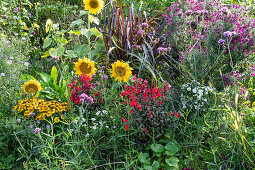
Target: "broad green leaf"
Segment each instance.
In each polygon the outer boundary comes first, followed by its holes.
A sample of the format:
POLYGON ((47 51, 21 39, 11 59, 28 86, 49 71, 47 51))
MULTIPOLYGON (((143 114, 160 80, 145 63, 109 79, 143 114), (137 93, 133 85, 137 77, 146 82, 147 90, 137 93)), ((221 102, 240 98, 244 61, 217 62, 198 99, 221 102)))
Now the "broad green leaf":
POLYGON ((79 16, 80 17, 84 15, 88 14, 88 11, 81 10, 79 16))
POLYGON ((45 52, 43 56, 40 57, 45 58, 49 56, 50 54, 49 55, 49 50, 45 52))
POLYGON ((152 167, 152 166, 145 164, 143 167, 144 169, 149 170, 154 170, 152 167))
POLYGON ((43 43, 43 48, 46 48, 50 46, 52 42, 52 39, 50 38, 46 38, 43 43))
POLYGON ((43 80, 45 83, 46 81, 47 85, 50 79, 50 75, 49 75, 46 73, 38 73, 39 75, 43 80))
POLYGON ((149 158, 149 154, 147 153, 140 153, 140 156, 139 154, 138 158, 141 163, 145 163, 149 161, 147 159, 149 158))
POLYGON ((152 165, 153 170, 155 170, 159 169, 160 165, 161 164, 157 161, 154 161, 152 165))
POLYGON ((177 153, 178 151, 178 147, 176 146, 177 145, 172 142, 168 142, 165 146, 167 156, 168 155, 173 155, 177 153))
POLYGON ((78 55, 77 52, 76 52, 72 50, 68 50, 66 51, 67 53, 67 57, 65 59, 75 58, 79 56, 78 55))
POLYGON ((81 28, 80 32, 82 33, 80 34, 85 36, 89 39, 91 36, 92 35, 94 34, 88 29, 86 28, 81 28))
POLYGON ((54 48, 50 48, 49 52, 50 56, 55 57, 59 57, 63 55, 65 50, 63 47, 60 47, 56 49, 54 48))
POLYGON ((70 34, 81 35, 81 31, 78 31, 72 30, 68 32, 70 34))
POLYGON ((89 22, 91 22, 92 24, 92 22, 96 24, 97 25, 99 25, 99 19, 98 18, 93 16, 94 15, 89 15, 89 22))
POLYGON ((58 73, 57 68, 54 66, 53 65, 51 72, 51 77, 55 83, 57 81, 58 73))
POLYGON ((77 52, 78 55, 81 59, 84 55, 84 54, 89 52, 89 46, 87 45, 82 45, 78 44, 74 46, 74 51, 77 52))
POLYGON ((153 144, 152 143, 151 148, 154 152, 163 152, 164 147, 162 146, 164 145, 158 144, 153 144))
POLYGON ((178 163, 179 161, 176 157, 172 156, 167 158, 166 157, 165 162, 171 167, 179 168, 178 167, 178 163))
POLYGON ((78 25, 78 26, 84 23, 84 21, 80 19, 78 20, 74 21, 70 24, 70 28, 71 27, 78 25))
POLYGON ((61 37, 59 37, 58 40, 61 45, 66 45, 68 42, 65 38, 61 37))

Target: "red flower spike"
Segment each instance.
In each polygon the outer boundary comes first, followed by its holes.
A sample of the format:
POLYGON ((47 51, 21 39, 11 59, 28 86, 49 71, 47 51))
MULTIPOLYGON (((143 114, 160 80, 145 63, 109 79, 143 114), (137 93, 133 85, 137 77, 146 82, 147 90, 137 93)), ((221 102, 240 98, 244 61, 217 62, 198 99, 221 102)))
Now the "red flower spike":
POLYGON ((130 128, 128 126, 129 124, 125 125, 123 126, 125 126, 125 130, 128 130, 130 128))
POLYGON ((123 117, 122 118, 124 123, 128 122, 128 120, 123 117))

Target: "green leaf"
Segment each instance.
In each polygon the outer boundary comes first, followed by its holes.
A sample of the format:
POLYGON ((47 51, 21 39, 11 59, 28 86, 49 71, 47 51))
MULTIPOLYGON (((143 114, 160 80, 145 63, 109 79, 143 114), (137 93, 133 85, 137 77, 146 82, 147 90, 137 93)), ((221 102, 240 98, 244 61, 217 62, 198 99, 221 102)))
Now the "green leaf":
POLYGON ((89 29, 85 28, 81 28, 80 33, 81 31, 81 35, 83 35, 87 37, 89 39, 93 34, 89 29))
POLYGON ((38 73, 39 75, 43 80, 45 83, 46 81, 47 85, 50 79, 50 75, 49 75, 46 73, 38 73))
POLYGON ((89 22, 91 22, 92 24, 92 22, 96 24, 97 25, 99 25, 99 19, 98 18, 93 16, 94 15, 89 15, 89 22))
POLYGON ((144 169, 149 170, 154 170, 152 166, 148 165, 145 164, 143 167, 144 169))
POLYGON ((147 159, 149 158, 149 154, 147 153, 140 153, 138 157, 139 161, 144 164, 145 163, 149 161, 147 159))
POLYGON ((71 27, 78 25, 78 26, 84 23, 84 21, 80 19, 78 20, 74 21, 70 24, 70 28, 71 27))
POLYGON ((58 40, 59 42, 62 46, 67 44, 68 42, 65 38, 61 37, 58 37, 58 40))
POLYGON ((43 47, 44 49, 50 46, 52 42, 52 39, 50 38, 46 38, 43 43, 43 47))
POLYGON ((159 169, 160 165, 161 164, 157 161, 154 161, 152 165, 153 170, 155 170, 159 169))
POLYGON ((49 50, 45 52, 43 56, 40 57, 45 58, 49 56, 50 54, 49 55, 49 50))
POLYGON ((173 155, 177 153, 178 151, 178 147, 176 146, 177 145, 172 142, 168 142, 165 146, 167 156, 168 155, 173 155))
POLYGON ((179 161, 176 157, 172 156, 166 159, 165 160, 166 163, 171 167, 179 168, 178 167, 178 163, 179 161))
POLYGON ((76 52, 72 50, 68 50, 66 51, 67 53, 67 57, 65 59, 75 58, 79 56, 78 55, 77 52, 76 52))
POLYGON ((57 68, 54 66, 53 65, 51 72, 51 77, 55 83, 57 81, 58 73, 57 68))
POLYGON ((84 15, 88 14, 88 11, 81 10, 79 16, 80 17, 84 15))
POLYGON ((153 144, 152 143, 151 148, 154 152, 163 152, 164 147, 162 146, 164 145, 158 144, 153 144))
POLYGON ((60 47, 56 49, 54 48, 50 48, 49 52, 50 56, 55 57, 59 57, 63 55, 65 50, 63 47, 60 47))
POLYGON ((74 46, 74 51, 77 52, 77 53, 81 59, 84 55, 84 54, 89 52, 89 46, 87 45, 82 45, 78 44, 74 46))
POLYGON ((68 32, 70 34, 81 35, 81 31, 78 31, 72 30, 68 32))

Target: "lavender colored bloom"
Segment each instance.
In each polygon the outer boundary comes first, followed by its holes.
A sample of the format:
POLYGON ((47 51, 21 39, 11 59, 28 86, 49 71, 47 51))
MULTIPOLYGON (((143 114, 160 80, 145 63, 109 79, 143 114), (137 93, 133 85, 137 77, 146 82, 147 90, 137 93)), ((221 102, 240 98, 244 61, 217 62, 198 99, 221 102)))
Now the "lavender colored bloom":
POLYGON ((5 73, 1 73, 1 76, 5 76, 5 73))
POLYGON ((50 125, 46 125, 46 129, 50 129, 50 125))
POLYGON ((95 88, 98 84, 98 82, 95 82, 94 84, 95 88))
POLYGON ((188 16, 193 14, 193 11, 191 10, 187 10, 185 14, 188 16))
POLYGON ((35 132, 36 134, 40 132, 41 130, 41 128, 35 128, 34 130, 34 134, 35 132))
POLYGON ((37 120, 37 123, 40 124, 40 122, 41 121, 37 120))
POLYGON ((10 57, 10 59, 14 59, 14 57, 10 57))
POLYGON ((33 125, 30 125, 30 128, 33 128, 33 125))
POLYGON ((21 119, 17 119, 17 122, 20 123, 21 121, 21 119))
POLYGON ((28 17, 31 17, 31 15, 32 14, 28 13, 28 17))
POLYGON ((91 76, 92 80, 95 76, 95 74, 92 74, 91 76))
POLYGON ((13 61, 9 60, 8 59, 7 64, 11 65, 9 64, 12 64, 12 62, 13 61))
POLYGON ((102 70, 98 70, 98 73, 102 73, 102 70))
POLYGON ((144 27, 148 27, 148 23, 142 23, 141 26, 144 27))
POLYGON ((108 79, 108 77, 109 76, 105 75, 104 74, 103 79, 108 79))
POLYGON ((29 114, 31 117, 35 115, 35 114, 36 113, 32 112, 29 114))
POLYGON ((223 36, 226 37, 231 37, 232 36, 232 32, 228 31, 227 31, 223 33, 223 36))
POLYGON ((226 41, 222 39, 219 39, 218 42, 219 45, 224 43, 226 41))
POLYGON ((26 41, 26 38, 24 37, 21 38, 23 39, 21 40, 26 41))
POLYGON ((144 31, 142 29, 138 31, 137 34, 139 35, 143 35, 144 33, 144 31))
POLYGON ((169 49, 164 47, 160 47, 157 49, 158 53, 162 54, 161 53, 169 51, 167 50, 169 49))
POLYGON ((29 63, 27 62, 24 63, 25 66, 29 66, 29 63))
POLYGON ((5 20, 6 19, 9 17, 6 15, 3 16, 5 20))
POLYGON ((178 16, 182 16, 184 14, 182 12, 178 12, 177 14, 178 16))

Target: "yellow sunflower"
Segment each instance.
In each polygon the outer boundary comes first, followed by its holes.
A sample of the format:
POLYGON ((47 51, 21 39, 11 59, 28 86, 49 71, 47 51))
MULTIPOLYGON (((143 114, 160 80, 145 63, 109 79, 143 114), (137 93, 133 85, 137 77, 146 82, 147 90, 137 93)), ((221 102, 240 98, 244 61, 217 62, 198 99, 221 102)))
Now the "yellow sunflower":
POLYGON ((92 14, 99 14, 103 8, 104 6, 104 1, 102 0, 83 0, 84 5, 85 9, 85 10, 89 10, 89 13, 92 14))
POLYGON ((132 74, 132 70, 133 70, 129 65, 128 63, 124 63, 123 61, 116 60, 118 61, 112 64, 112 69, 110 69, 111 75, 111 77, 116 78, 114 79, 120 82, 122 81, 127 82, 129 78, 132 74))
POLYGON ((22 86, 24 91, 28 93, 36 93, 42 90, 41 86, 39 82, 35 80, 31 80, 27 81, 27 82, 22 85, 24 86, 22 86))
POLYGON ((90 59, 85 57, 83 59, 79 59, 78 62, 74 63, 75 65, 74 71, 75 70, 76 72, 74 73, 80 75, 84 73, 90 77, 91 77, 92 74, 96 73, 95 63, 94 61, 90 61, 90 59))

